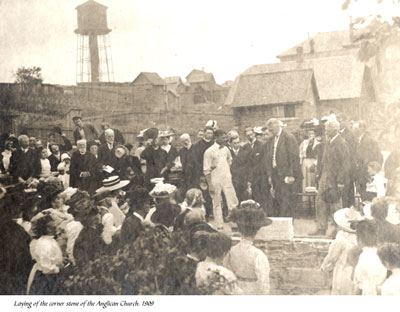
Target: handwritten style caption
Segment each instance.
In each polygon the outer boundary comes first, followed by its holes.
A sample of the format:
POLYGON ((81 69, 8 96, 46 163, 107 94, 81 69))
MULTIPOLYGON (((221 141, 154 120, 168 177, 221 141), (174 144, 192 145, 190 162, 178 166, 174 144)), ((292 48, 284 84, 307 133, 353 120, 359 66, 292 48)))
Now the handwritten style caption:
POLYGON ((108 300, 106 301, 96 300, 64 301, 38 300, 34 301, 24 300, 19 301, 15 300, 14 303, 14 307, 19 307, 22 309, 34 309, 44 307, 52 307, 56 308, 61 307, 72 307, 76 308, 78 307, 82 308, 93 307, 102 308, 104 309, 116 307, 124 307, 128 308, 137 307, 151 307, 155 305, 155 301, 147 300, 143 300, 127 301, 129 300, 113 301, 108 300))

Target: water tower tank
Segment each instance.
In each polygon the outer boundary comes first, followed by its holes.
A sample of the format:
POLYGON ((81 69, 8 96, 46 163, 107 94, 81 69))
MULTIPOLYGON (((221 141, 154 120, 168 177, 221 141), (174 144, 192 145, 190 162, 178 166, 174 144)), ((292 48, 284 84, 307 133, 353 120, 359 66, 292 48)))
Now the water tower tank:
POLYGON ((98 35, 103 35, 107 34, 111 31, 107 25, 107 7, 103 5, 92 0, 90 0, 76 7, 77 13, 77 17, 78 27, 74 32, 81 35, 87 35, 91 34, 98 35))

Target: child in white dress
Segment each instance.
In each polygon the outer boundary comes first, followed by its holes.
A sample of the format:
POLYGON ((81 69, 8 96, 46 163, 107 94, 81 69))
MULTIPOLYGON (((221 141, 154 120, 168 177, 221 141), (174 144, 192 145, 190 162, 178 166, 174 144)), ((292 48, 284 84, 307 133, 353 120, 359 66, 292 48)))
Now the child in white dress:
POLYGON ((371 201, 375 198, 378 197, 376 198, 384 197, 386 194, 386 189, 387 179, 381 175, 380 170, 381 172, 381 164, 375 161, 368 163, 368 172, 371 178, 371 181, 367 183, 366 188, 366 200, 371 201))
POLYGON ((351 220, 361 220, 362 217, 360 213, 350 208, 345 208, 335 212, 334 219, 340 229, 337 234, 335 239, 330 245, 328 254, 325 258, 321 266, 321 271, 331 271, 333 268, 333 274, 331 295, 357 295, 358 289, 354 284, 352 279, 353 267, 347 261, 348 254, 357 244, 357 238, 355 232, 351 227, 351 220))
POLYGON ((363 295, 377 295, 378 286, 382 284, 386 278, 387 274, 387 271, 377 254, 377 234, 375 221, 369 220, 364 220, 359 222, 356 226, 357 241, 359 246, 362 250, 354 274, 354 282, 361 290, 363 295))
POLYGON ((381 261, 387 269, 392 273, 389 278, 387 278, 380 288, 382 295, 395 296, 400 296, 400 244, 385 244, 378 249, 378 255, 381 261))

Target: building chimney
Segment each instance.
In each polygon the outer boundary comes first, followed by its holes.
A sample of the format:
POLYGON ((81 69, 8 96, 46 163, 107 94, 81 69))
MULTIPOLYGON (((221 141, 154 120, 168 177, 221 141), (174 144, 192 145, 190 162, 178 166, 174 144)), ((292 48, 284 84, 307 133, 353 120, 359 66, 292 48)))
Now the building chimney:
POLYGON ((354 26, 352 18, 352 16, 350 16, 349 32, 349 37, 350 43, 353 43, 354 37, 354 30, 353 26, 354 26))
POLYGON ((303 47, 300 46, 296 48, 297 60, 298 63, 301 63, 303 60, 303 47))
POLYGON ((314 50, 315 44, 314 39, 310 39, 309 41, 310 49, 310 54, 313 54, 315 52, 315 48, 314 50))

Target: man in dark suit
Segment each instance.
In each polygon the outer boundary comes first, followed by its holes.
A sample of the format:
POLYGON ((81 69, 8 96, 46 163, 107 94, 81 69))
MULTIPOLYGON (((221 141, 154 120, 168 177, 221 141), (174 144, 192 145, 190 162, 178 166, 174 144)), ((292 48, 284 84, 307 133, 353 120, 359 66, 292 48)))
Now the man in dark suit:
POLYGON ((340 128, 339 132, 340 134, 346 142, 348 148, 350 165, 349 172, 349 182, 344 186, 342 199, 343 203, 343 207, 350 207, 355 205, 355 200, 354 183, 356 164, 356 150, 357 142, 354 133, 351 128, 347 115, 343 114, 338 114, 337 119, 340 124, 340 128))
POLYGON ((231 154, 232 158, 231 171, 232 177, 232 181, 239 203, 245 200, 249 199, 249 195, 247 191, 248 187, 249 179, 248 154, 248 153, 244 148, 240 147, 240 139, 238 134, 229 138, 229 147, 231 154))
MULTIPOLYGON (((264 197, 267 193, 269 194, 270 187, 268 187, 268 180, 262 167, 262 161, 264 153, 266 146, 259 140, 262 136, 262 132, 258 134, 258 138, 253 128, 247 127, 245 131, 246 136, 248 139, 248 143, 245 144, 243 148, 247 153, 248 171, 248 180, 251 184, 252 198, 262 206, 266 212, 269 207, 269 201, 264 197)), ((261 127, 259 130, 261 131, 261 127)))
POLYGON ((25 183, 29 183, 33 177, 37 176, 40 171, 38 167, 39 162, 37 157, 37 153, 33 150, 29 148, 29 140, 28 136, 24 135, 18 136, 19 148, 12 152, 11 159, 10 157, 9 172, 13 179, 14 183, 20 182, 25 183))
POLYGON ((364 200, 366 192, 366 184, 369 182, 368 165, 370 162, 375 161, 382 165, 383 161, 383 157, 378 144, 370 135, 367 131, 366 122, 361 120, 356 123, 354 128, 356 137, 356 151, 355 155, 356 170, 355 177, 357 189, 361 196, 361 199, 364 200))
POLYGON ((111 166, 112 168, 116 168, 117 166, 118 159, 115 155, 115 147, 121 143, 115 141, 114 131, 111 129, 107 129, 105 132, 106 143, 101 145, 98 150, 98 157, 99 163, 103 166, 111 166))
POLYGON ((319 187, 316 199, 316 217, 317 229, 309 235, 325 235, 328 227, 328 219, 336 211, 342 208, 342 192, 344 187, 349 181, 349 175, 350 159, 346 142, 339 133, 340 125, 336 120, 330 119, 325 124, 326 141, 325 139, 323 156, 321 166, 321 171, 319 181, 319 187))
MULTIPOLYGON (((99 139, 99 140, 101 144, 105 144, 106 143, 105 132, 107 129, 111 129, 111 127, 110 123, 106 122, 101 123, 101 127, 103 131, 100 136, 99 139)), ((114 132, 115 141, 120 143, 121 144, 125 144, 125 140, 122 134, 118 129, 112 128, 112 129, 114 132)))
POLYGON ((272 118, 267 121, 268 130, 273 136, 269 139, 268 161, 268 165, 271 169, 271 180, 275 195, 275 203, 280 217, 293 217, 293 210, 296 206, 297 198, 297 186, 302 180, 302 176, 299 158, 299 148, 296 138, 290 133, 283 129, 282 123, 278 119, 272 118))
POLYGON ((193 144, 192 146, 190 135, 185 133, 180 136, 180 139, 183 146, 180 150, 179 154, 182 166, 183 176, 183 183, 185 194, 188 189, 197 187, 193 178, 193 171, 196 164, 193 151, 193 144))
POLYGON ((193 147, 193 151, 196 162, 193 173, 196 186, 198 189, 200 182, 200 178, 205 175, 203 173, 204 154, 206 150, 214 144, 213 135, 214 137, 214 129, 211 127, 205 127, 204 131, 204 135, 202 139, 196 143, 195 143, 193 147))
POLYGON ((86 140, 78 140, 77 144, 78 150, 73 153, 71 158, 70 171, 70 186, 76 188, 87 191, 91 194, 94 193, 98 185, 98 181, 94 180, 97 179, 97 169, 95 156, 88 151, 86 147, 86 140))
POLYGON ((52 172, 56 172, 58 164, 61 162, 61 153, 69 151, 72 149, 72 145, 70 141, 67 139, 65 134, 61 134, 61 137, 64 143, 65 144, 59 144, 55 143, 55 135, 54 133, 50 133, 49 137, 49 141, 48 148, 51 152, 51 154, 48 158, 50 162, 52 172))
POLYGON ((73 117, 73 121, 76 127, 74 131, 73 132, 74 139, 76 144, 78 140, 84 139, 88 142, 93 140, 97 140, 99 135, 98 136, 98 132, 94 126, 88 123, 83 124, 82 119, 82 118, 78 116, 74 116, 76 117, 73 117))

